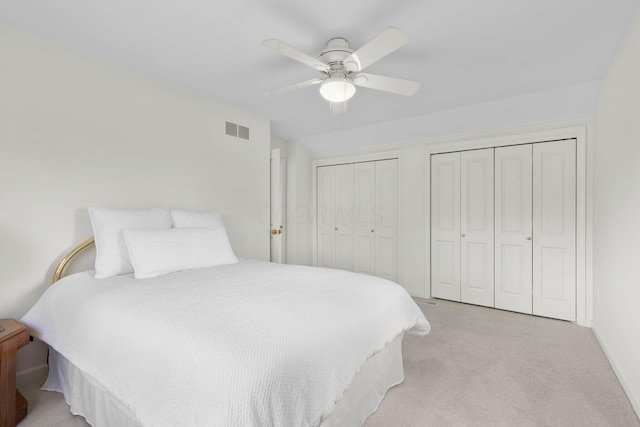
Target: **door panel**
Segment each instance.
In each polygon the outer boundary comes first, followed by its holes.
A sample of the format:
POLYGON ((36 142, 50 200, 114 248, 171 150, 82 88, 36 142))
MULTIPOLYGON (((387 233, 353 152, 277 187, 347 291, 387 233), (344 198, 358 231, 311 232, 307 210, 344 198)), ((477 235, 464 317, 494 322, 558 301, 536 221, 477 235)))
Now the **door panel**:
POLYGON ((495 307, 502 309, 531 314, 532 310, 532 171, 532 144, 495 148, 495 307))
POLYGON ((355 221, 354 228, 355 240, 354 267, 353 271, 366 274, 375 274, 374 264, 375 260, 374 253, 375 244, 374 233, 375 197, 375 161, 354 164, 354 213, 355 221))
MULTIPOLYGON (((458 254, 455 243, 450 241, 435 241, 434 249, 437 254, 432 265, 432 270, 436 270, 438 273, 438 286, 444 288, 438 292, 442 294, 449 292, 454 295, 459 292, 459 280, 457 264, 458 254)), ((441 298, 439 295, 433 295, 434 297, 441 298)))
POLYGON ((376 276, 388 279, 389 280, 396 281, 396 243, 395 238, 377 237, 376 255, 378 260, 376 263, 376 276))
POLYGON ((283 223, 283 199, 282 182, 280 158, 280 148, 271 149, 270 182, 270 243, 270 262, 283 263, 282 244, 283 241, 281 227, 283 223), (279 230, 281 234, 277 234, 279 230))
POLYGON ((501 292, 515 296, 516 298, 520 295, 528 293, 529 281, 522 273, 525 268, 523 264, 527 258, 524 254, 524 247, 521 245, 514 245, 502 244, 501 247, 500 265, 501 269, 495 273, 501 275, 501 292))
POLYGON ((335 268, 351 271, 353 271, 353 247, 354 225, 354 210, 353 206, 354 198, 354 182, 353 178, 354 164, 332 166, 335 170, 335 189, 336 197, 335 220, 336 246, 336 253, 335 268))
POLYGON ((397 204, 398 184, 397 180, 398 170, 398 159, 375 161, 375 191, 374 224, 373 231, 375 242, 375 275, 394 281, 397 281, 397 204))
POLYGON ((281 157, 281 151, 279 148, 271 149, 271 162, 270 171, 271 175, 270 190, 270 221, 271 225, 270 242, 271 244, 270 261, 277 263, 285 263, 285 226, 284 226, 286 206, 285 201, 286 165, 286 160, 281 157))
POLYGON ((431 156, 431 293, 433 297, 456 301, 460 301, 460 153, 445 153, 431 156))
POLYGON ((576 320, 576 145, 575 140, 566 140, 535 144, 533 150, 534 167, 533 174, 533 196, 535 202, 533 208, 533 263, 535 267, 533 278, 533 314, 572 321, 576 320))
MULTIPOLYGON (((566 279, 564 272, 564 266, 567 262, 566 257, 566 251, 562 248, 551 248, 547 247, 540 250, 540 270, 539 274, 541 283, 540 286, 540 298, 544 301, 549 300, 553 300, 562 302, 566 297, 564 283, 566 279)), ((540 310, 538 305, 534 305, 534 313, 540 310)))
POLYGON ((331 268, 335 268, 335 260, 336 256, 335 251, 335 199, 335 169, 331 166, 317 167, 317 214, 318 234, 317 263, 319 267, 331 268))
POLYGON ((460 277, 461 301, 474 304, 493 307, 494 303, 494 192, 494 148, 479 150, 461 152, 460 226, 461 246, 460 262, 461 268, 460 277))

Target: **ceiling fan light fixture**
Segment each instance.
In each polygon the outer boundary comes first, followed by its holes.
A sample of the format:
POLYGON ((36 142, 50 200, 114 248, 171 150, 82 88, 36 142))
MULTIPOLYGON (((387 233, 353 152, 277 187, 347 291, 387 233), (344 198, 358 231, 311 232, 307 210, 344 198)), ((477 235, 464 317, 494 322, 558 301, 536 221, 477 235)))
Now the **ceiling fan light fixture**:
POLYGON ((351 79, 344 76, 335 77, 331 76, 323 81, 319 89, 321 96, 328 101, 335 103, 344 102, 353 97, 357 89, 351 79))

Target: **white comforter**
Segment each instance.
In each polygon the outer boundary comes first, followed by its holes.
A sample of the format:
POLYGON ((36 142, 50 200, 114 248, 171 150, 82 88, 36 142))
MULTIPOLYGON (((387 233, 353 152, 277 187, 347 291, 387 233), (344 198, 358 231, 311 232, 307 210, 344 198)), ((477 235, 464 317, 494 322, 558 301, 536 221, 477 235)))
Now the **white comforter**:
POLYGON ((427 334, 431 328, 420 310, 402 287, 384 279, 341 271, 298 266, 285 266, 252 260, 243 260, 237 264, 180 272, 152 279, 136 280, 130 275, 94 280, 92 272, 79 273, 65 278, 49 288, 39 301, 22 319, 33 335, 46 342, 127 406, 144 426, 317 426, 325 419, 359 370, 368 359, 401 333, 427 334))

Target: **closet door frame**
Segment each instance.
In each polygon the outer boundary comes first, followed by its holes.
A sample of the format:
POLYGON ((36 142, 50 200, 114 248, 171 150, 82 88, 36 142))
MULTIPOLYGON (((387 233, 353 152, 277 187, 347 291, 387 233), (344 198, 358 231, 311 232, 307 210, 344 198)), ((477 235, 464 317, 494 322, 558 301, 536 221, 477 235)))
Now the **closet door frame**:
POLYGON ((565 127, 554 126, 549 129, 536 130, 524 129, 520 133, 516 130, 509 134, 502 133, 497 137, 485 132, 454 138, 443 138, 436 140, 431 140, 429 144, 425 146, 425 193, 425 252, 426 256, 425 269, 426 291, 430 294, 430 287, 431 269, 429 260, 431 251, 430 218, 431 207, 430 202, 431 177, 430 156, 436 154, 477 149, 546 142, 569 139, 576 139, 576 324, 583 326, 591 326, 593 307, 593 291, 590 277, 587 273, 588 264, 586 258, 591 256, 591 249, 587 247, 587 226, 592 223, 587 221, 587 126, 583 121, 578 124, 569 124, 565 127))
MULTIPOLYGON (((376 161, 397 159, 397 171, 398 189, 402 184, 402 151, 398 149, 386 149, 378 151, 372 150, 366 153, 356 153, 348 155, 338 156, 334 156, 313 160, 311 165, 312 169, 312 187, 310 216, 311 230, 310 228, 311 251, 311 265, 318 266, 318 247, 317 232, 318 228, 317 207, 317 191, 318 187, 317 178, 317 171, 318 167, 354 163, 371 162, 376 161)), ((396 227, 396 274, 397 282, 401 283, 402 279, 401 259, 402 255, 402 242, 401 240, 403 225, 401 221, 397 221, 396 227)), ((399 190, 397 197, 397 202, 396 206, 397 218, 402 218, 402 204, 399 190)))

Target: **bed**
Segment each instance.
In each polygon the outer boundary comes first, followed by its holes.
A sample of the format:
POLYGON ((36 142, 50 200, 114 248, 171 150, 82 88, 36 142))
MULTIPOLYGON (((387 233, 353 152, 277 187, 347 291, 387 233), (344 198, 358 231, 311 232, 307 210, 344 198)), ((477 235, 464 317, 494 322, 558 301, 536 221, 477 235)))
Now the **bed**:
MULTIPOLYGON (((184 268, 184 263, 194 265, 192 249, 207 250, 211 240, 220 241, 221 218, 209 215, 206 221, 190 221, 176 240, 174 217, 161 233, 152 222, 118 224, 115 228, 120 250, 126 247, 134 271, 105 276, 98 258, 104 253, 105 233, 92 215, 97 252, 96 269, 65 276, 48 289, 22 320, 34 336, 50 345, 49 376, 43 389, 62 392, 73 413, 84 416, 92 426, 359 426, 375 411, 388 389, 404 380, 401 346, 404 333, 426 335, 431 327, 420 310, 401 285, 379 278, 337 270, 278 264, 249 259, 184 268), (130 245, 136 233, 148 240, 142 246, 130 245), (149 230, 126 233, 123 247, 122 228, 138 229, 141 225, 149 230), (192 240, 185 247, 184 236, 189 235, 192 240)), ((60 277, 65 264, 82 248, 93 243, 89 240, 66 256, 56 270, 56 279, 60 277)), ((218 249, 217 258, 229 253, 218 249)))

